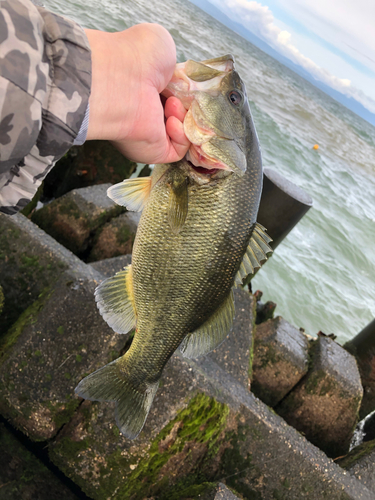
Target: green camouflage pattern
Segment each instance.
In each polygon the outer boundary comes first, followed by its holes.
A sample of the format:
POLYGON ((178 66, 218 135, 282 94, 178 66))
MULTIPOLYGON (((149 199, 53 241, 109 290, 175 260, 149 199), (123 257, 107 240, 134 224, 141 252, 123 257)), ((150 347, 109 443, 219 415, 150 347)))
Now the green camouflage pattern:
POLYGON ((41 7, 36 6, 28 0, 1 0, 0 19, 0 211, 13 214, 22 209, 32 198, 44 178, 58 159, 62 157, 72 145, 78 133, 87 108, 91 85, 91 56, 89 44, 83 29, 72 21, 52 13, 41 7))

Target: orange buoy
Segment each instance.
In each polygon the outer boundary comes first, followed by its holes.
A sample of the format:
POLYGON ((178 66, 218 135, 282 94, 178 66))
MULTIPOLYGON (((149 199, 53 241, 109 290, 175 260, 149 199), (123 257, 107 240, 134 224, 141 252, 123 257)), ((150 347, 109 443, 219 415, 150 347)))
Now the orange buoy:
POLYGON ((319 149, 319 145, 317 144, 316 143, 313 147, 314 151, 315 150, 319 149))

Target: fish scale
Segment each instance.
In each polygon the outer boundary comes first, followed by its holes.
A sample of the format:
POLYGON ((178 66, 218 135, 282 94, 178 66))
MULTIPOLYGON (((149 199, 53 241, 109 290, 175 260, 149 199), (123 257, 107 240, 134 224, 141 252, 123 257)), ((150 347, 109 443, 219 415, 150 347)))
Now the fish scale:
POLYGON ((167 217, 169 188, 167 178, 153 190, 140 221, 133 250, 132 264, 135 304, 138 316, 137 336, 128 359, 124 357, 124 362, 134 362, 137 371, 142 365, 151 380, 158 378, 167 361, 180 344, 188 332, 192 332, 218 308, 233 286, 234 278, 251 236, 251 228, 256 221, 253 206, 256 202, 250 169, 245 176, 212 186, 194 186, 189 188, 189 215, 180 234, 174 235, 169 229, 167 217), (197 214, 199 218, 199 234, 196 230, 197 214), (158 304, 157 310, 150 307, 156 300, 158 304), (164 349, 157 349, 156 344, 161 344, 164 349), (142 347, 142 357, 138 351, 142 347))

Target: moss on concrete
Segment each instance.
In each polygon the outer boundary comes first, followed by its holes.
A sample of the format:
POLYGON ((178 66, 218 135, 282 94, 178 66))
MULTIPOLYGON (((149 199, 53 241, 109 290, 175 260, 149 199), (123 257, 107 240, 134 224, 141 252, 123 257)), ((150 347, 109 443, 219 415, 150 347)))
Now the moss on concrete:
POLYGON ((3 216, 1 220, 0 243, 0 269, 1 283, 5 298, 0 324, 0 337, 5 334, 18 318, 38 297, 47 286, 52 287, 60 275, 67 266, 52 253, 47 250, 42 241, 38 242, 27 231, 23 232, 16 227, 17 221, 13 223, 14 219, 3 216))
MULTIPOLYGON (((111 453, 103 456, 96 454, 97 443, 92 442, 92 434, 91 429, 95 418, 96 404, 81 407, 73 427, 82 429, 81 439, 70 436, 61 436, 50 451, 51 459, 91 497, 100 500, 111 497, 116 489, 116 500, 140 500, 153 496, 161 500, 179 500, 183 498, 195 498, 208 487, 206 483, 213 479, 217 470, 212 470, 212 463, 222 447, 228 447, 224 441, 229 408, 200 392, 189 403, 158 435, 147 450, 133 448, 131 454, 119 446, 111 453), (92 481, 88 481, 90 473, 95 475, 92 481), (85 468, 90 463, 90 469, 85 468)), ((116 428, 111 439, 122 441, 116 428)))
POLYGON ((34 323, 37 319, 39 313, 48 299, 50 298, 53 292, 50 288, 45 288, 35 302, 24 311, 16 322, 1 339, 0 346, 0 363, 4 362, 10 349, 16 342, 19 336, 27 325, 34 323))
POLYGON ((343 458, 338 460, 337 462, 342 468, 346 469, 350 468, 362 458, 371 453, 375 448, 375 440, 365 442, 353 449, 348 455, 343 458))
POLYGON ((75 411, 78 407, 80 403, 78 399, 74 398, 70 396, 67 401, 63 403, 54 401, 53 402, 49 401, 44 402, 44 406, 50 410, 50 414, 52 419, 55 423, 56 428, 57 432, 62 426, 70 421, 75 411))
POLYGON ((27 217, 33 212, 36 207, 39 200, 43 192, 43 182, 39 187, 37 191, 32 199, 21 211, 22 214, 27 217))
MULTIPOLYGON (((157 495, 160 500, 179 500, 182 491, 187 494, 190 487, 197 488, 197 483, 205 481, 204 473, 205 465, 209 459, 217 453, 229 411, 228 407, 203 394, 198 394, 189 403, 188 407, 182 410, 161 432, 152 444, 146 458, 140 460, 138 466, 118 492, 118 497, 122 499, 129 499, 140 500, 148 496, 157 495), (178 478, 176 482, 174 476, 178 478)), ((99 498, 105 498, 104 492, 99 498)))

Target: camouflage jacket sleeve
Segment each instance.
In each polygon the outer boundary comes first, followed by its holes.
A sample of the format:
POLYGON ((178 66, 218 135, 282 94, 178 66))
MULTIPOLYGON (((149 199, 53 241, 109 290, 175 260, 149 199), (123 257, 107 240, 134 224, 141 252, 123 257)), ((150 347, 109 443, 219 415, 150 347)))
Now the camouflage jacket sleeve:
POLYGON ((41 7, 37 7, 28 0, 1 0, 0 19, 0 210, 8 214, 12 214, 23 208, 31 199, 44 178, 57 160, 71 147, 78 133, 86 112, 91 84, 91 55, 89 45, 84 31, 74 22, 53 14, 41 7))

